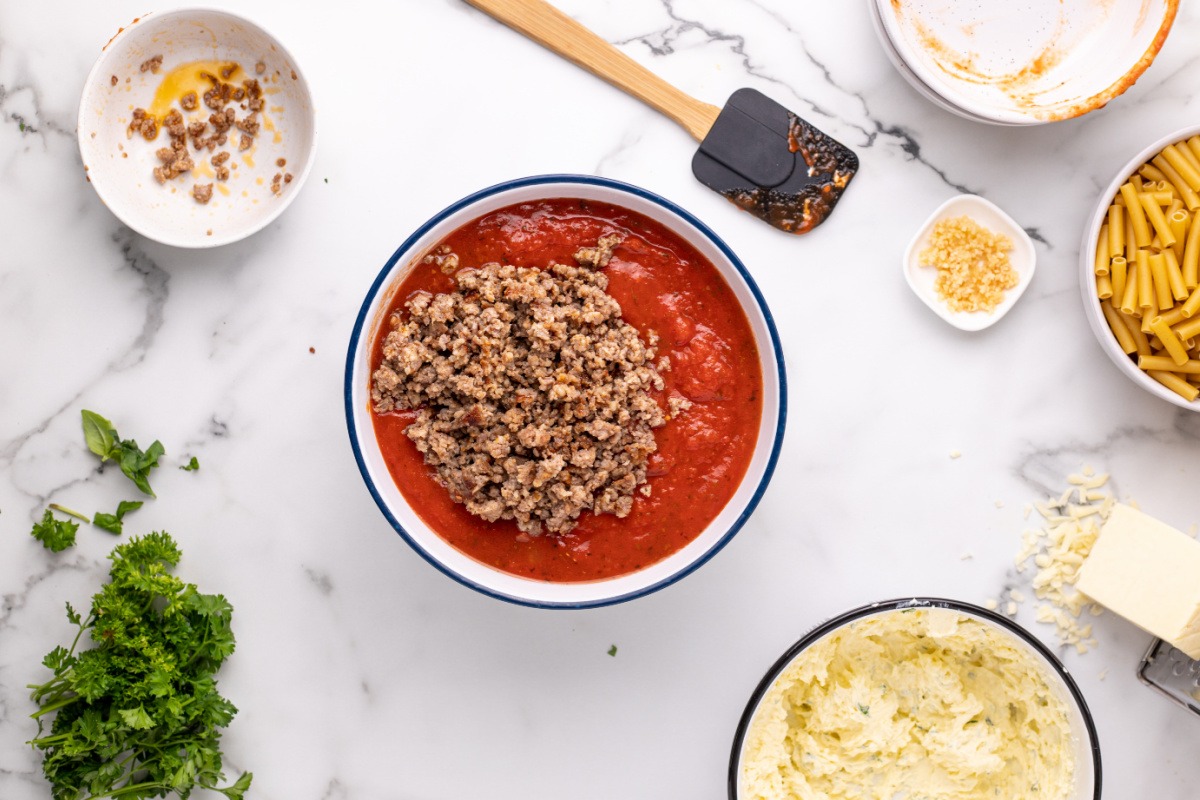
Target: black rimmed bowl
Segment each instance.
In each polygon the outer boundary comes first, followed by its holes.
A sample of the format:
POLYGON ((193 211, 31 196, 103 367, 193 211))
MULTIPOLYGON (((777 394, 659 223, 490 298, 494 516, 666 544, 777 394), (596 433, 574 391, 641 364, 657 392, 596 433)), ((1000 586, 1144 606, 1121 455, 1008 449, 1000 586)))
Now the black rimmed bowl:
POLYGON ((755 509, 771 478, 782 442, 786 416, 786 377, 779 337, 764 298, 743 263, 713 231, 680 206, 636 186, 593 176, 547 175, 520 179, 490 187, 456 202, 433 217, 409 237, 383 267, 369 289, 354 326, 348 350, 344 387, 345 409, 351 443, 360 472, 374 500, 397 534, 428 562, 449 577, 486 595, 527 606, 576 609, 614 604, 643 596, 676 582, 708 561, 734 537, 755 509), (454 230, 481 216, 512 204, 553 198, 575 198, 600 201, 627 208, 655 220, 686 240, 713 264, 736 296, 755 336, 763 379, 762 415, 751 462, 735 494, 720 513, 694 540, 668 557, 635 572, 592 582, 562 583, 528 579, 496 569, 457 550, 429 527, 407 502, 390 475, 375 434, 370 407, 371 349, 395 291, 416 262, 454 230))
POLYGON ((741 762, 748 732, 767 693, 788 668, 811 648, 831 634, 857 621, 868 617, 917 609, 945 609, 976 619, 1009 636, 1043 668, 1047 681, 1065 703, 1075 746, 1075 786, 1071 796, 1060 800, 1100 800, 1102 785, 1101 759, 1097 733, 1091 713, 1081 692, 1067 670, 1048 648, 1030 633, 1007 618, 981 607, 957 601, 937 598, 901 598, 859 607, 831 619, 815 628, 790 647, 769 669, 752 694, 735 732, 728 773, 728 797, 732 800, 746 800, 741 791, 741 762))

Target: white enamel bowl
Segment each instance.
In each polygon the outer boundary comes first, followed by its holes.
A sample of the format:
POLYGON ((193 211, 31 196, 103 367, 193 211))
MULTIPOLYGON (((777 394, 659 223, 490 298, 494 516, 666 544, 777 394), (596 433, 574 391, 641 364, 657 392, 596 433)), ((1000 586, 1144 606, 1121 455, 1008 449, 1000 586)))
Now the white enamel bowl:
POLYGON ((728 800, 740 800, 746 796, 742 791, 741 781, 743 752, 748 732, 756 717, 768 692, 783 673, 796 661, 804 658, 811 647, 843 627, 867 617, 900 613, 917 608, 946 609, 960 615, 973 618, 1012 640, 1043 673, 1047 683, 1066 705, 1076 767, 1073 791, 1067 798, 1045 798, 1045 800, 1101 800, 1102 768, 1097 731, 1084 697, 1068 671, 1049 649, 1030 633, 1007 618, 977 606, 953 600, 934 598, 908 598, 875 603, 852 610, 830 620, 812 630, 786 651, 767 672, 752 694, 735 732, 728 773, 728 800))
POLYGON ((84 86, 80 102, 77 133, 82 160, 91 183, 103 203, 126 225, 148 238, 176 247, 201 248, 231 243, 256 232, 278 217, 298 194, 310 170, 316 147, 315 113, 308 85, 297 62, 281 43, 256 24, 228 12, 205 9, 185 9, 142 16, 120 30, 103 49, 84 86), (192 154, 198 169, 160 186, 151 173, 159 163, 154 152, 169 145, 164 130, 152 142, 125 133, 134 108, 149 108, 158 85, 172 68, 192 61, 236 61, 249 76, 265 80, 264 126, 250 151, 239 153, 235 142, 230 148, 232 169, 229 181, 216 182, 199 162, 207 163, 212 154, 192 154), (196 182, 215 184, 212 199, 206 204, 197 203, 189 194, 196 182), (291 172, 293 178, 277 196, 270 190, 274 174, 291 172), (158 74, 138 71, 141 63, 161 53, 163 62, 158 74), (254 72, 259 61, 266 67, 262 77, 254 72), (282 169, 275 164, 280 157, 287 162, 282 169))
POLYGON ((1163 137, 1145 148, 1125 164, 1102 192, 1085 228, 1080 250, 1080 287, 1086 316, 1100 346, 1120 371, 1142 388, 1161 399, 1192 411, 1200 411, 1200 400, 1191 402, 1162 385, 1138 368, 1134 360, 1124 353, 1104 318, 1096 291, 1094 270, 1098 235, 1107 215, 1107 211, 1119 189, 1137 169, 1156 155, 1167 145, 1200 134, 1200 125, 1194 125, 1163 137))
POLYGON ((606 179, 587 176, 539 176, 512 181, 480 191, 438 213, 408 238, 380 271, 365 298, 351 336, 345 374, 345 407, 351 443, 362 476, 375 502, 397 533, 420 555, 450 578, 490 596, 525 605, 549 608, 583 608, 613 604, 645 595, 685 577, 717 553, 740 529, 756 507, 772 475, 782 441, 786 415, 786 379, 778 335, 763 297, 741 261, 709 228, 680 207, 643 189, 606 179), (763 378, 763 412, 753 456, 744 478, 730 502, 696 539, 666 559, 631 574, 591 582, 557 583, 521 578, 486 565, 453 548, 422 521, 398 490, 386 466, 374 432, 370 408, 370 352, 394 291, 418 260, 452 231, 483 215, 515 203, 562 197, 592 199, 625 207, 656 220, 683 237, 715 265, 740 302, 756 338, 763 378))
POLYGON ((965 118, 1006 125, 1031 125, 1076 117, 1103 106, 1129 88, 1152 63, 1172 26, 1179 0, 1059 0, 977 0, 968 4, 951 0, 870 0, 878 32, 889 55, 912 86, 935 102, 965 118))

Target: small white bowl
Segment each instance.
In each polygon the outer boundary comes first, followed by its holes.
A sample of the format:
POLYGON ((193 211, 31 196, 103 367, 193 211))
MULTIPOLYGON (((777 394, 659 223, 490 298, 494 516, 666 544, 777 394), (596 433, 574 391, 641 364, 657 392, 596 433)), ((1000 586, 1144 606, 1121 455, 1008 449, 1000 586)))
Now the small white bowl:
POLYGON ((925 95, 918 81, 947 100, 954 112, 966 117, 1006 125, 1032 125, 1075 117, 1103 106, 1129 88, 1153 62, 1173 24, 1179 0, 1063 0, 1055 4, 1033 0, 978 0, 969 4, 939 0, 871 0, 882 22, 882 37, 888 39, 911 72, 901 73, 925 95))
POLYGON ((941 318, 955 327, 965 331, 979 331, 996 323, 1013 307, 1026 290, 1034 275, 1036 264, 1036 253, 1032 241, 1018 223, 996 205, 977 195, 963 194, 951 198, 936 209, 921 227, 907 248, 904 258, 904 274, 909 286, 920 299, 941 318), (937 272, 935 268, 920 265, 920 254, 927 247, 931 230, 940 220, 967 215, 990 231, 1007 235, 1012 240, 1013 248, 1009 255, 1011 265, 1018 275, 1018 284, 1006 292, 1002 301, 992 312, 953 312, 937 294, 935 287, 937 272))
POLYGON ((385 264, 367 293, 354 326, 348 350, 344 388, 345 410, 352 448, 362 477, 376 503, 397 533, 429 563, 454 580, 491 597, 523 605, 545 608, 576 609, 621 603, 666 587, 702 566, 731 540, 755 509, 771 478, 783 440, 787 400, 785 369, 778 334, 766 302, 743 263, 715 233, 688 212, 665 199, 638 187, 595 176, 548 175, 518 179, 482 190, 442 210, 410 236, 385 264), (371 351, 391 298, 418 260, 451 232, 481 216, 513 204, 562 197, 601 201, 630 209, 655 220, 685 239, 713 264, 738 299, 757 343, 763 383, 762 415, 751 462, 734 495, 714 520, 692 541, 673 554, 634 573, 589 582, 567 583, 527 579, 486 565, 459 551, 429 527, 406 501, 389 472, 375 434, 370 403, 371 351))
POLYGON ((1102 193, 1085 229, 1080 249, 1080 285, 1086 317, 1101 347, 1120 371, 1148 392, 1179 407, 1200 413, 1200 401, 1190 402, 1164 386, 1137 367, 1136 362, 1124 353, 1104 318, 1096 291, 1095 262, 1098 235, 1107 215, 1107 211, 1122 184, 1142 165, 1159 153, 1166 145, 1200 134, 1200 125, 1193 125, 1163 137, 1145 148, 1125 164, 1102 193))
MULTIPOLYGON (((185 9, 140 17, 117 33, 104 47, 84 86, 80 103, 77 134, 83 165, 100 199, 122 222, 146 237, 172 246, 194 248, 212 247, 237 241, 263 228, 282 213, 299 192, 312 166, 316 144, 315 115, 309 87, 296 61, 277 40, 256 24, 228 12, 205 9, 185 9), (153 142, 126 133, 134 107, 149 108, 158 84, 173 67, 191 62, 208 60, 237 61, 249 77, 267 78, 264 113, 274 130, 264 125, 249 152, 238 153, 235 137, 231 137, 231 164, 238 165, 227 182, 218 182, 203 174, 211 154, 192 154, 198 169, 160 186, 153 176, 157 149, 170 145, 163 130, 153 142), (191 197, 192 184, 213 182, 215 190, 210 203, 200 204, 191 197), (270 189, 274 174, 291 172, 294 177, 277 196, 270 189), (161 53, 163 62, 158 74, 138 71, 141 63, 161 53), (254 73, 258 61, 267 67, 262 77, 254 73), (285 158, 286 166, 280 169, 275 161, 285 158)), ((201 102, 205 120, 210 112, 201 102)))

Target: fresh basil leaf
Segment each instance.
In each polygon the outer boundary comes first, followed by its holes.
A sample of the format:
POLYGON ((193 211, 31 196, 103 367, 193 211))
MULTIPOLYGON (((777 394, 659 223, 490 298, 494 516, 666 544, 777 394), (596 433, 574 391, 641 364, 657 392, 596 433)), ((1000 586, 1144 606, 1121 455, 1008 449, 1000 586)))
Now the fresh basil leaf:
POLYGON ((102 461, 108 460, 112 455, 113 449, 117 442, 117 434, 110 421, 96 413, 88 410, 82 410, 82 422, 85 439, 90 451, 101 457, 102 461))
POLYGON ((166 452, 160 442, 156 440, 145 452, 141 451, 135 440, 123 440, 116 446, 119 451, 118 462, 123 473, 132 480, 137 487, 144 493, 151 496, 156 496, 149 484, 148 479, 149 472, 158 466, 158 459, 166 452))
POLYGON ((102 529, 115 535, 121 535, 123 528, 123 523, 115 514, 98 513, 93 516, 92 524, 97 527, 102 529))
POLYGON ((195 471, 199 469, 199 464, 198 459, 194 456, 192 456, 187 464, 179 467, 181 470, 188 471, 195 471))
POLYGON ((136 510, 142 507, 144 501, 120 501, 116 513, 116 517, 121 520, 128 513, 136 510))
POLYGON ((114 534, 119 535, 123 532, 123 519, 126 514, 139 508, 143 505, 143 501, 120 501, 115 514, 97 513, 92 520, 93 525, 114 534))
POLYGON ((122 440, 110 421, 92 411, 84 410, 82 414, 85 439, 90 450, 101 458, 102 464, 110 459, 117 461, 122 471, 144 493, 151 496, 155 495, 148 482, 149 471, 158 466, 158 459, 166 453, 162 444, 156 440, 144 453, 137 445, 135 440, 122 440))

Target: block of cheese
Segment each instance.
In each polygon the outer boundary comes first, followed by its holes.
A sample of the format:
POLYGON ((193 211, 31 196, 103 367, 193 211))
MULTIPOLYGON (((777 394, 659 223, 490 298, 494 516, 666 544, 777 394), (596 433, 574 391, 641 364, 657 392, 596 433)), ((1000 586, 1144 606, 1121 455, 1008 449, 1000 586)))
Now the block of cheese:
POLYGON ((1200 542, 1169 526, 1129 506, 1118 504, 1113 509, 1099 536, 1079 571, 1076 588, 1099 603, 1158 637, 1171 643, 1193 659, 1200 660, 1200 542))

